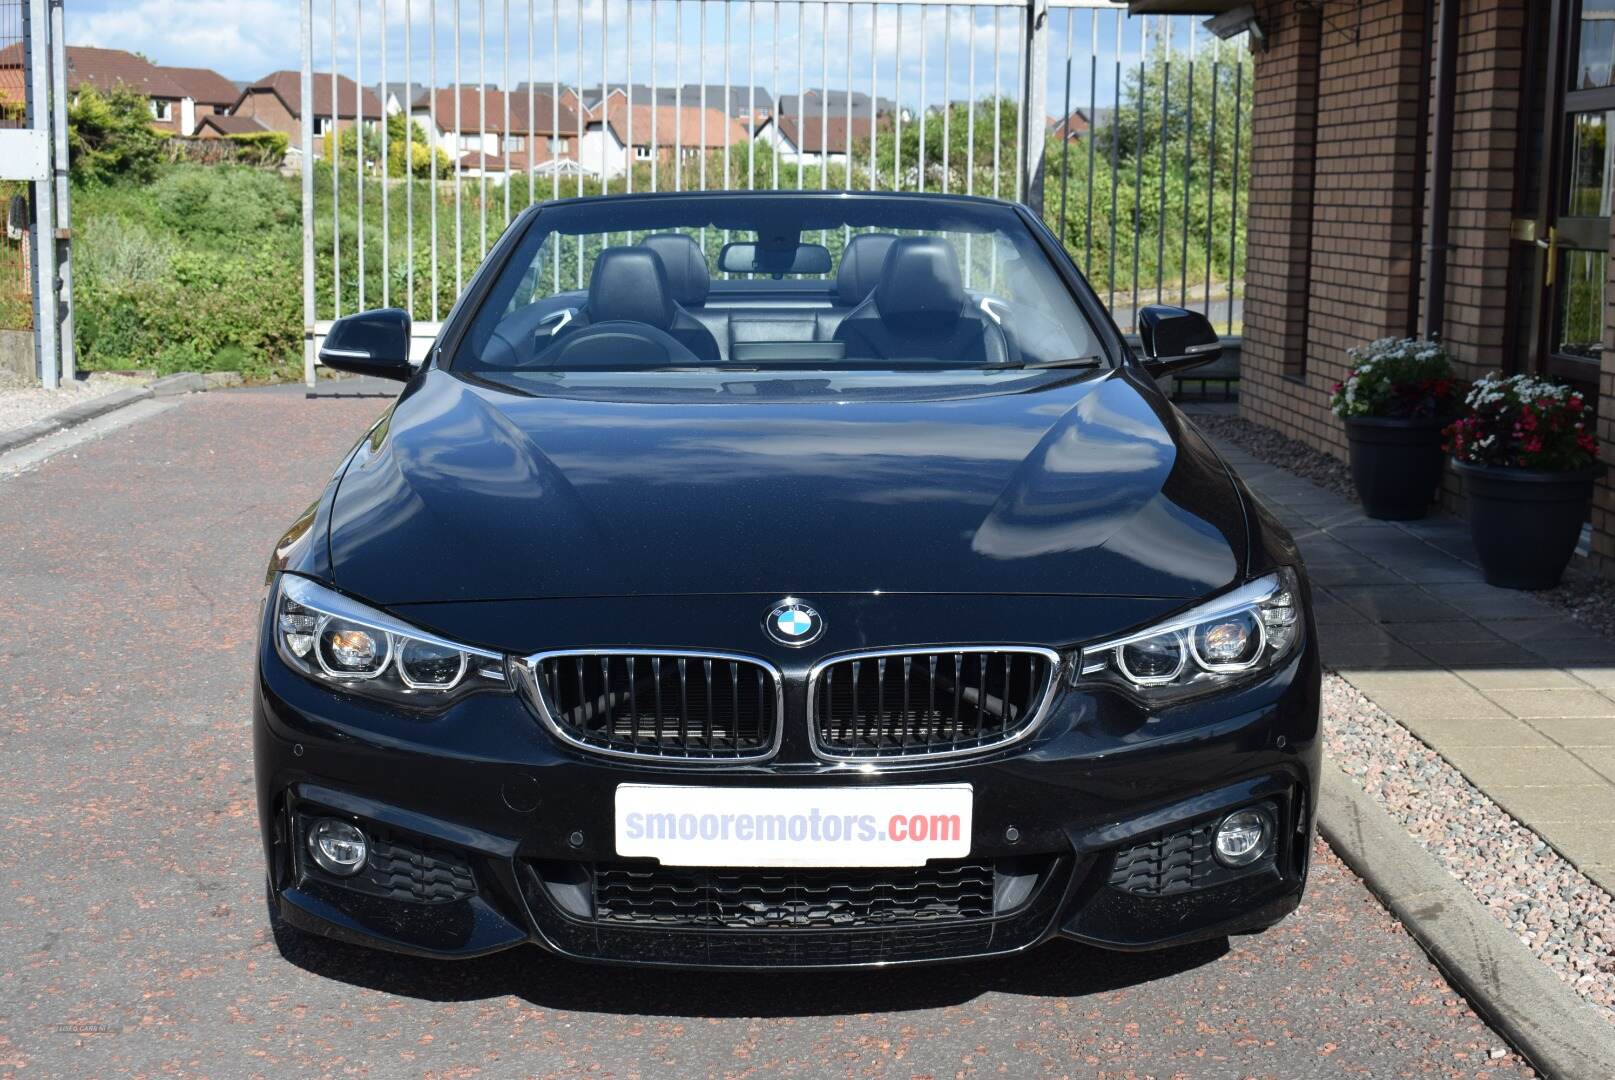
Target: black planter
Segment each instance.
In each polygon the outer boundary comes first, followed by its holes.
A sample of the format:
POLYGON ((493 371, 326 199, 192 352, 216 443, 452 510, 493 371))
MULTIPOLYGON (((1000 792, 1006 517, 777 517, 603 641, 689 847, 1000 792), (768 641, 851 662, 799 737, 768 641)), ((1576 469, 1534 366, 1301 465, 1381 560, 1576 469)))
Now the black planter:
POLYGON ((1572 473, 1488 466, 1455 461, 1453 466, 1464 482, 1471 533, 1487 583, 1500 587, 1535 590, 1557 585, 1578 541, 1595 482, 1604 469, 1600 463, 1572 473))
POLYGON ((1451 422, 1449 418, 1408 419, 1404 418, 1354 417, 1345 419, 1353 480, 1368 517, 1383 520, 1414 520, 1425 516, 1440 484, 1445 461, 1442 446, 1442 429, 1451 422))

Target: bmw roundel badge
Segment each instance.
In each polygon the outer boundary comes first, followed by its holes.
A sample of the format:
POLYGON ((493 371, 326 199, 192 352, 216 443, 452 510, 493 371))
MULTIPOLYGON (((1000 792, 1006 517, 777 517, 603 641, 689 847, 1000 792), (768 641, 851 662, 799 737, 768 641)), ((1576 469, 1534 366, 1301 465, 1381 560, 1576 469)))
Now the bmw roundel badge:
POLYGON ((825 627, 824 620, 815 609, 792 598, 787 598, 771 609, 764 619, 764 629, 773 640, 788 647, 800 647, 808 645, 820 637, 825 627))

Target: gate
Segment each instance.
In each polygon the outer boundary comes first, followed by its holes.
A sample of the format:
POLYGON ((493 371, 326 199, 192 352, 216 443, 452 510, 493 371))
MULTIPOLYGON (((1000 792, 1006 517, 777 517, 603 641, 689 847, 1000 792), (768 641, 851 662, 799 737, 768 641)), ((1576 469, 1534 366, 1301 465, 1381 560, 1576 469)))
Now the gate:
POLYGON ((1141 304, 1160 301, 1201 308, 1230 335, 1241 327, 1250 61, 1242 41, 1215 41, 1189 17, 1135 16, 1104 0, 302 0, 302 54, 298 152, 302 174, 306 378, 314 384, 317 340, 335 317, 373 306, 405 306, 417 321, 417 351, 422 355, 466 280, 513 215, 534 202, 577 195, 656 190, 844 188, 981 194, 1023 201, 1042 215, 1127 329, 1141 304))
POLYGON ((54 388, 74 376, 68 154, 62 0, 0 0, 0 189, 6 204, 6 238, 3 242, 7 262, 5 288, 9 291, 25 269, 31 300, 36 362, 43 387, 54 388), (14 198, 24 200, 13 213, 14 198), (24 186, 27 196, 13 191, 24 186))

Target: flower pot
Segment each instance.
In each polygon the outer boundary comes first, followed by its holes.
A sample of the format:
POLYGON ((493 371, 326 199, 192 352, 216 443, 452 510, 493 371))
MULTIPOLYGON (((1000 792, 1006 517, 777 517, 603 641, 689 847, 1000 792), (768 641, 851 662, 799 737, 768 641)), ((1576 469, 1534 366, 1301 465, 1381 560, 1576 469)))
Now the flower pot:
POLYGON ((1500 587, 1536 590, 1556 586, 1577 544, 1595 482, 1604 469, 1601 464, 1566 472, 1490 466, 1455 461, 1453 466, 1464 482, 1471 533, 1487 583, 1500 587))
POLYGON ((1445 460, 1442 448, 1442 431, 1451 418, 1352 417, 1344 419, 1350 448, 1350 464, 1353 480, 1368 517, 1383 520, 1408 520, 1424 518, 1440 484, 1445 460))

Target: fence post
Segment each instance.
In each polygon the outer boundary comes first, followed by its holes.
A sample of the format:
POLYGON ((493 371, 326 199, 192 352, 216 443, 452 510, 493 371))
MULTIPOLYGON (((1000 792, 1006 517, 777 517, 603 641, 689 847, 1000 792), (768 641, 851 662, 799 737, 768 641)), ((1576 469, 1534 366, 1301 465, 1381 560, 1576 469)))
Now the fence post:
POLYGON ((70 380, 76 378, 75 320, 72 267, 72 230, 68 135, 64 15, 63 0, 50 0, 50 24, 52 67, 52 104, 51 108, 58 238, 56 249, 59 262, 60 297, 59 306, 59 347, 61 380, 70 380))
MULTIPOLYGON (((59 387, 59 363, 58 340, 59 322, 53 182, 48 172, 31 184, 33 217, 31 230, 34 246, 34 272, 33 305, 36 351, 42 384, 47 390, 59 387)), ((28 0, 24 15, 27 115, 27 125, 36 131, 49 131, 51 100, 50 53, 48 0, 28 0)))
MULTIPOLYGON (((316 321, 314 196, 313 137, 315 101, 313 67, 313 0, 301 0, 301 30, 300 117, 303 284, 304 339, 304 376, 306 385, 312 389, 316 381, 315 325, 316 321)), ((333 122, 332 148, 340 145, 333 122)), ((332 113, 336 112, 335 96, 333 91, 332 113)))
POLYGON ((1025 82, 1021 89, 1021 116, 1020 163, 1024 203, 1037 215, 1042 216, 1044 207, 1045 156, 1048 34, 1048 0, 1027 0, 1024 49, 1025 53, 1024 74, 1025 82))

